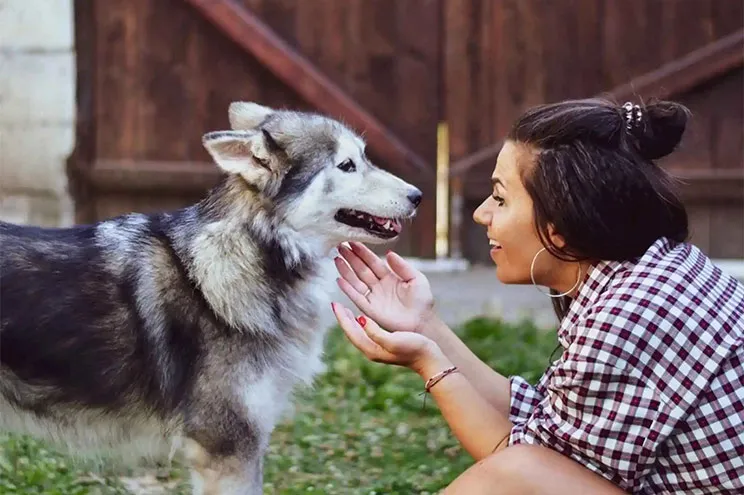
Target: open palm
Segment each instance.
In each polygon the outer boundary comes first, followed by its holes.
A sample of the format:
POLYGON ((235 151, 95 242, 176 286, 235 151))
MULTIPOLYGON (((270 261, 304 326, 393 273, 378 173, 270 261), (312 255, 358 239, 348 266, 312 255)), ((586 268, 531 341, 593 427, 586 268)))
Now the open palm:
POLYGON ((395 253, 389 252, 387 256, 387 264, 363 244, 353 242, 350 249, 342 245, 338 250, 343 259, 337 258, 335 262, 340 275, 339 287, 361 311, 375 320, 383 327, 391 331, 421 332, 429 320, 434 316, 433 297, 429 283, 425 276, 395 253))

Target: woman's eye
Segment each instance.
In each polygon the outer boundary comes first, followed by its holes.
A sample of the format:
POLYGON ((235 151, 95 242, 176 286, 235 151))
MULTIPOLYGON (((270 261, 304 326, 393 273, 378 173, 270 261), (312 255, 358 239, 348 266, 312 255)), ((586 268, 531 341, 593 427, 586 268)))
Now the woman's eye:
POLYGON ((338 165, 338 168, 344 172, 353 172, 357 169, 354 163, 351 159, 348 159, 338 165))
POLYGON ((496 202, 498 206, 503 206, 504 204, 504 199, 501 197, 497 195, 492 195, 492 197, 496 202))

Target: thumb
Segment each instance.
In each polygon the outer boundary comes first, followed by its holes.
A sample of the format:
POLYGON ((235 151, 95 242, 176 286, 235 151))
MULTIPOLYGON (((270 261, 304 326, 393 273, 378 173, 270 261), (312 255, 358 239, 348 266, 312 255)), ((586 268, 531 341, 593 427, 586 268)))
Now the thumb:
POLYGON ((393 334, 382 329, 375 321, 365 317, 366 316, 359 316, 357 320, 371 340, 387 351, 394 352, 395 345, 393 334))
POLYGON ((391 250, 386 257, 388 263, 391 269, 406 282, 410 281, 418 277, 421 273, 399 255, 391 250))

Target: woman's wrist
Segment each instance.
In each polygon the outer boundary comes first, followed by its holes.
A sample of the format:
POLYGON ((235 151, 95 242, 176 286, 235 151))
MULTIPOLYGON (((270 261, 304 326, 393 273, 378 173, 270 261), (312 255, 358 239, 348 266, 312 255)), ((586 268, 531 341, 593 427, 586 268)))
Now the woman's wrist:
POLYGON ((423 317, 417 326, 415 331, 420 334, 438 343, 438 338, 441 333, 441 328, 444 323, 432 307, 431 312, 423 317))
POLYGON ((418 374, 422 379, 427 380, 435 374, 440 372, 454 365, 446 356, 436 343, 432 342, 432 344, 426 351, 422 353, 421 357, 411 364, 410 368, 418 374))

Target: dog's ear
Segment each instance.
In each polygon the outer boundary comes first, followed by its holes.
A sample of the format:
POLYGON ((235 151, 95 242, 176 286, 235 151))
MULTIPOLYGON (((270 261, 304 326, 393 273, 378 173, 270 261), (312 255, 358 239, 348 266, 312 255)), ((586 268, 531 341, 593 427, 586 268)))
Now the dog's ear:
POLYGON ((276 144, 273 139, 267 140, 267 133, 252 131, 218 131, 205 134, 202 140, 205 148, 220 168, 230 174, 239 174, 247 181, 262 190, 273 174, 276 166, 275 148, 276 144))
POLYGON ((230 124, 233 130, 248 130, 257 128, 264 120, 275 111, 271 108, 251 102, 236 101, 230 104, 228 112, 230 124))

